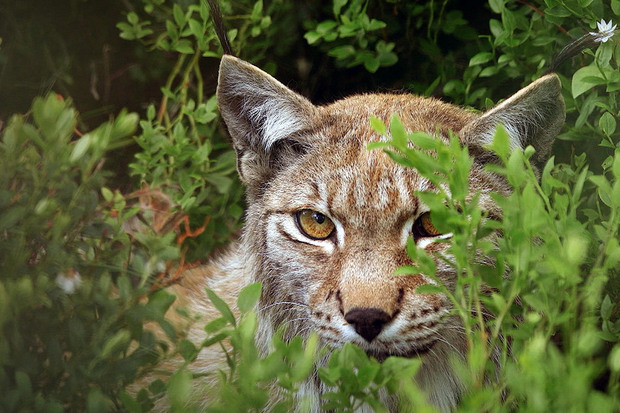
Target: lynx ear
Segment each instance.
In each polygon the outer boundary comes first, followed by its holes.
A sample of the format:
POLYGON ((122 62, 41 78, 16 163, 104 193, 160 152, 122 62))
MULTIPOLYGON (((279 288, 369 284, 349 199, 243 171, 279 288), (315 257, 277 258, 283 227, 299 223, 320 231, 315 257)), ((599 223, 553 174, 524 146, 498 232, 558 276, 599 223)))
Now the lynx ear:
POLYGON ((536 150, 534 161, 538 163, 545 161, 549 154, 554 140, 563 125, 565 118, 565 108, 563 99, 561 95, 561 84, 558 77, 554 74, 549 74, 535 81, 519 91, 511 97, 466 125, 459 133, 464 144, 468 145, 479 146, 491 143, 498 124, 502 123, 510 136, 512 148, 523 148, 531 144, 536 150))
POLYGON ((229 55, 224 55, 220 65, 217 95, 221 113, 230 133, 237 156, 237 164, 240 176, 249 188, 269 180, 275 170, 299 155, 306 145, 302 131, 311 129, 315 121, 316 109, 308 100, 294 92, 265 72, 244 61, 229 55))

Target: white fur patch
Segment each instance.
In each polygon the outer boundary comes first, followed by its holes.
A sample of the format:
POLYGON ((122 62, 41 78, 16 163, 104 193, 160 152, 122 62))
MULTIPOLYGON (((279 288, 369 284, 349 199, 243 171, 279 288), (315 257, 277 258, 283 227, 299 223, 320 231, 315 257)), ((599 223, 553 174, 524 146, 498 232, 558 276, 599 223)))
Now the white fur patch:
POLYGON ((413 217, 406 221, 401 231, 401 238, 400 243, 403 248, 405 248, 407 244, 407 242, 412 233, 412 230, 415 219, 413 217))
POLYGON ((422 249, 426 248, 435 242, 440 239, 447 239, 451 238, 453 234, 452 233, 449 233, 434 237, 420 238, 417 243, 418 248, 422 248, 422 249))
POLYGON ((334 252, 335 246, 331 239, 321 240, 317 240, 309 238, 300 231, 295 221, 294 216, 286 214, 274 214, 269 217, 269 221, 267 229, 271 239, 276 239, 280 238, 279 233, 279 227, 283 229, 290 237, 300 242, 320 247, 330 254, 334 252))
POLYGON ((256 105, 246 108, 247 112, 252 123, 262 125, 261 138, 262 136, 262 143, 267 151, 278 141, 286 137, 296 133, 302 129, 304 124, 300 119, 299 115, 291 108, 289 102, 278 97, 279 96, 275 96, 270 99, 265 99, 261 105, 256 105))

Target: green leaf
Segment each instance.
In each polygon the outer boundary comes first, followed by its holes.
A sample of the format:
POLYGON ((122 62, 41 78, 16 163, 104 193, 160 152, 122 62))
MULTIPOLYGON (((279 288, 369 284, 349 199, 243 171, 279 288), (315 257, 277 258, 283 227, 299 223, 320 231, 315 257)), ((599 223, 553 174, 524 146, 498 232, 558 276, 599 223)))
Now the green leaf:
POLYGON ((495 75, 500 72, 499 71, 498 67, 494 66, 490 66, 483 69, 478 76, 481 77, 490 77, 495 75))
POLYGON ((407 146, 407 142, 406 133, 405 129, 398 115, 394 114, 391 119, 390 126, 390 133, 393 141, 394 147, 400 150, 405 150, 407 146))
POLYGON ((214 333, 221 330, 222 329, 228 325, 228 320, 224 317, 219 317, 209 322, 205 327, 205 331, 210 334, 214 333))
POLYGON ((602 76, 600 70, 595 66, 586 66, 581 68, 573 75, 572 82, 572 94, 574 98, 579 96, 597 84, 601 84, 596 82, 597 80, 601 82, 605 82, 605 80, 602 76))
POLYGON ((31 381, 29 375, 21 371, 17 371, 15 374, 15 379, 17 388, 20 394, 20 397, 24 400, 32 400, 32 386, 31 381))
POLYGON ((178 347, 178 351, 186 362, 191 362, 196 359, 198 354, 198 350, 193 343, 188 340, 182 340, 178 347))
POLYGON ((157 395, 166 391, 166 387, 164 382, 160 379, 156 379, 150 384, 148 388, 150 392, 154 395, 157 395))
POLYGON ((371 73, 375 73, 379 68, 381 64, 380 60, 378 58, 374 57, 370 57, 364 60, 364 68, 371 73))
POLYGON ((505 162, 508 158, 511 150, 510 145, 510 137, 502 123, 498 124, 491 144, 486 146, 486 148, 491 150, 498 154, 505 162))
POLYGON ((120 395, 119 395, 122 402, 123 407, 127 409, 130 413, 142 413, 142 409, 140 403, 136 400, 130 395, 124 391, 121 391, 120 395))
POLYGON ((409 135, 409 138, 415 145, 424 150, 436 150, 443 144, 440 140, 426 133, 422 132, 414 132, 409 135))
POLYGON ((70 108, 67 108, 60 113, 56 122, 56 132, 60 137, 64 137, 71 136, 74 129, 76 125, 76 114, 74 110, 70 108))
POLYGON ((481 52, 475 55, 470 59, 469 66, 473 66, 483 64, 488 62, 493 59, 494 55, 490 52, 481 52))
POLYGON ((166 20, 166 31, 167 31, 170 38, 173 42, 178 40, 179 39, 179 35, 177 27, 172 21, 168 20, 166 20))
POLYGON ((365 26, 366 31, 372 31, 384 28, 388 25, 384 22, 376 19, 372 19, 366 27, 365 26))
POLYGON ((617 343, 613 348, 609 355, 609 366, 611 370, 617 374, 620 373, 620 344, 617 343))
POLYGON ((111 411, 113 406, 112 401, 102 393, 101 389, 97 388, 94 388, 89 391, 87 399, 86 408, 86 413, 107 413, 111 411))
POLYGON ((381 365, 378 363, 370 363, 366 365, 361 367, 360 367, 357 374, 359 383, 363 387, 367 386, 374 380, 381 368, 381 365))
POLYGON ((181 369, 174 374, 170 379, 168 383, 168 396, 171 402, 172 407, 172 411, 185 411, 188 399, 190 398, 192 386, 192 373, 184 369, 181 369))
POLYGON ((304 36, 304 37, 307 41, 309 45, 311 45, 315 43, 323 37, 323 35, 315 31, 308 31, 304 36))
POLYGON ((212 345, 220 342, 228 338, 230 334, 226 333, 220 333, 215 336, 208 338, 202 343, 202 347, 208 347, 212 345))
POLYGON ((505 2, 505 0, 489 0, 489 4, 491 8, 494 13, 499 14, 503 11, 505 2))
POLYGON ((440 286, 431 284, 425 284, 416 288, 416 293, 419 294, 435 294, 444 292, 444 288, 440 286))
POLYGON ((195 51, 190 41, 186 39, 181 39, 174 45, 174 49, 179 52, 185 54, 193 54, 195 51))
POLYGON ((614 158, 613 156, 612 168, 612 172, 616 181, 620 181, 620 151, 616 151, 614 158))
POLYGON ((262 0, 258 0, 254 5, 251 16, 252 20, 257 20, 261 17, 263 9, 263 2, 262 0))
POLYGON ((599 126, 604 133, 606 134, 604 135, 610 136, 615 132, 616 128, 616 120, 612 114, 608 112, 605 112, 601 117, 599 120, 599 126))
POLYGON ((185 25, 186 22, 184 13, 180 6, 176 3, 174 3, 173 6, 173 16, 176 23, 180 31, 181 30, 182 30, 185 25))
POLYGON ((127 15, 127 21, 133 25, 134 25, 138 24, 139 20, 139 19, 138 15, 134 12, 129 12, 127 15))
POLYGON ((598 194, 602 202, 608 206, 612 206, 612 200, 611 198, 612 188, 609 182, 605 177, 600 175, 598 175, 589 177, 589 180, 595 184, 598 188, 598 194))
POLYGON ((124 350, 129 344, 131 340, 131 333, 127 330, 124 329, 120 330, 114 335, 108 339, 103 347, 101 354, 101 358, 106 358, 111 356, 116 352, 124 350))
POLYGON ((338 26, 338 22, 331 20, 327 20, 320 23, 316 26, 315 31, 323 35, 328 32, 332 30, 338 26))
POLYGON ((199 22, 193 19, 189 19, 188 24, 189 22, 189 27, 192 33, 196 39, 201 39, 204 37, 205 33, 205 29, 203 25, 199 22))
POLYGON ((551 7, 546 9, 544 12, 550 16, 557 17, 563 17, 561 18, 570 17, 571 15, 571 11, 566 8, 566 7, 558 5, 558 6, 551 7))
POLYGON ((45 98, 36 98, 33 104, 32 111, 35 122, 48 142, 55 142, 61 145, 67 144, 72 135, 71 130, 75 122, 76 113, 74 109, 69 107, 66 101, 59 95, 51 93, 45 98))
POLYGON ((601 68, 610 69, 610 61, 613 56, 614 46, 614 42, 607 42, 605 43, 601 43, 596 51, 595 58, 596 65, 601 68))
POLYGON ((216 308, 228 322, 234 326, 236 325, 236 321, 234 316, 232 312, 228 306, 212 289, 206 288, 207 295, 213 304, 216 308))
POLYGON ((340 378, 340 369, 324 368, 318 368, 318 374, 322 382, 326 384, 331 387, 336 386, 338 381, 340 378))
POLYGON ((600 311, 601 317, 604 320, 609 320, 611 316, 613 308, 613 304, 612 303, 609 295, 606 295, 601 305, 600 311))
POLYGON ((241 312, 246 312, 251 310, 258 302, 260 298, 262 289, 262 283, 253 283, 243 288, 240 292, 238 297, 237 302, 238 307, 241 312))
MULTIPOLYGON (((154 320, 162 319, 170 307, 174 302, 176 300, 176 296, 167 291, 163 289, 154 292, 149 295, 147 303, 145 307, 145 312, 149 319, 156 319, 154 320)), ((126 282, 128 278, 124 277, 119 279, 119 283, 122 280, 126 282)))
MULTIPOLYGON (((504 29, 503 25, 500 21, 495 19, 491 19, 489 22, 489 25, 491 33, 497 38, 504 34, 504 29)), ((500 58, 501 60, 501 55, 500 58)))
MULTIPOLYGON (((388 67, 393 65, 397 63, 398 61, 398 57, 395 52, 387 51, 382 51, 378 53, 378 58, 381 67, 388 67)), ((391 46, 395 45, 392 43, 390 43, 391 46)))
POLYGON ((109 202, 113 200, 114 196, 113 192, 109 189, 105 187, 102 187, 101 190, 103 198, 104 196, 105 201, 109 202))
POLYGON ((329 50, 328 55, 334 57, 341 60, 346 59, 354 55, 356 52, 354 47, 350 45, 345 45, 341 46, 335 47, 329 50))
POLYGON ((230 177, 218 174, 210 174, 206 176, 205 180, 212 184, 218 191, 218 192, 222 194, 226 194, 230 191, 233 181, 230 177))
POLYGON ((534 294, 529 294, 523 296, 524 301, 530 306, 534 309, 538 311, 546 311, 548 307, 546 303, 542 301, 540 297, 534 294))
POLYGON ((378 118, 374 116, 370 116, 370 124, 373 129, 378 133, 383 136, 387 136, 387 130, 385 125, 383 121, 378 118))
POLYGON ((137 113, 127 113, 124 111, 118 115, 113 124, 112 140, 116 140, 124 138, 132 134, 136 131, 139 121, 139 117, 137 113))
POLYGON ((344 6, 347 4, 348 0, 334 0, 333 3, 333 13, 335 17, 338 17, 343 6, 344 6))

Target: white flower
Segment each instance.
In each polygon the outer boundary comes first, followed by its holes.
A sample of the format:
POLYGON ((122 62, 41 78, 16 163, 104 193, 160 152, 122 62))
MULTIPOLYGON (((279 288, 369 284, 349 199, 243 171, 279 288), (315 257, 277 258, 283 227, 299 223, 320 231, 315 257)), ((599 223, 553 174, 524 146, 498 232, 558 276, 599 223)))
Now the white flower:
POLYGON ((73 294, 77 288, 79 288, 82 283, 82 280, 79 273, 77 271, 70 269, 67 276, 61 272, 57 274, 56 281, 57 286, 63 290, 67 294, 73 294))
POLYGON ((594 37, 594 41, 601 42, 606 42, 614 36, 617 25, 612 25, 613 21, 611 20, 607 23, 603 19, 599 22, 597 22, 597 27, 600 32, 590 32, 589 34, 594 37))

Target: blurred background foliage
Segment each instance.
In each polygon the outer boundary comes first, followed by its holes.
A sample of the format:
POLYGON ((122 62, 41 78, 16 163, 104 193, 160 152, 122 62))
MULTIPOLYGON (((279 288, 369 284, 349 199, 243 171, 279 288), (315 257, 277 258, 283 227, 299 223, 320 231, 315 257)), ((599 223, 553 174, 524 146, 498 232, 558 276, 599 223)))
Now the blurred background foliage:
MULTIPOLYGON (((180 353, 189 363, 197 350, 175 332, 164 316, 173 298, 161 289, 186 266, 201 260, 235 235, 243 216, 242 190, 236 177, 234 155, 227 142, 214 98, 221 47, 216 39, 204 0, 74 0, 58 1, 26 0, 0 3, 0 349, 0 411, 147 411, 152 400, 167 391, 162 382, 154 383, 135 400, 122 389, 152 368, 160 357, 180 353), (145 322, 157 323, 171 341, 164 342, 142 327, 145 322)), ((400 91, 436 97, 477 110, 484 110, 546 72, 553 57, 571 40, 596 29, 596 21, 620 17, 619 0, 474 1, 456 0, 367 0, 301 1, 221 0, 221 7, 234 51, 320 105, 350 94, 374 91, 400 91)), ((620 142, 617 130, 620 51, 616 38, 567 62, 559 71, 567 107, 567 123, 555 147, 554 177, 574 184, 586 166, 601 177, 585 183, 575 214, 598 242, 590 243, 593 258, 605 247, 605 291, 588 308, 598 308, 594 324, 608 343, 618 342, 620 289, 616 249, 617 165, 614 161, 620 142)), ((606 350, 617 363, 590 374, 598 389, 618 381, 619 351, 611 352, 611 343, 606 350)), ((572 332, 565 319, 552 327, 572 332)), ((583 267, 596 268, 597 263, 584 259, 583 267)), ((289 354, 302 360, 301 348, 289 354)))
MULTIPOLYGON (((263 68, 316 103, 326 103, 348 94, 382 90, 406 91, 439 97, 454 103, 484 109, 544 72, 554 55, 572 39, 596 28, 596 19, 613 17, 615 4, 601 0, 526 2, 500 0, 468 2, 460 0, 419 2, 401 0, 367 1, 356 0, 331 2, 278 0, 263 3, 250 1, 222 2, 227 26, 234 31, 233 47, 241 57, 263 68)), ((205 99, 213 95, 216 85, 218 47, 212 31, 196 36, 196 31, 209 26, 195 9, 195 16, 182 22, 190 6, 199 6, 199 1, 161 1, 113 0, 105 2, 74 0, 51 2, 29 0, 3 4, 0 8, 0 32, 4 41, 0 50, 0 119, 5 121, 10 114, 27 112, 34 97, 54 91, 72 99, 80 114, 79 122, 83 129, 92 128, 123 108, 145 115, 150 103, 161 109, 162 87, 167 85, 181 55, 188 61, 176 68, 181 71, 189 65, 196 49, 203 56, 186 79, 194 93, 199 84, 205 99)), ((136 145, 117 151, 106 163, 118 174, 130 175, 128 167, 140 146, 136 145)), ((574 142, 561 146, 556 152, 565 161, 569 160, 576 141, 591 149, 587 142, 597 145, 594 131, 589 131, 590 137, 568 130, 561 136, 574 142)), ((599 96, 586 103, 586 113, 568 95, 570 113, 579 127, 599 122, 587 119, 599 96)), ((587 63, 584 57, 566 65, 562 70, 568 83, 577 68, 587 63)), ((608 43, 606 54, 610 58, 616 43, 608 43)), ((121 179, 116 182, 131 187, 132 180, 121 179)))

